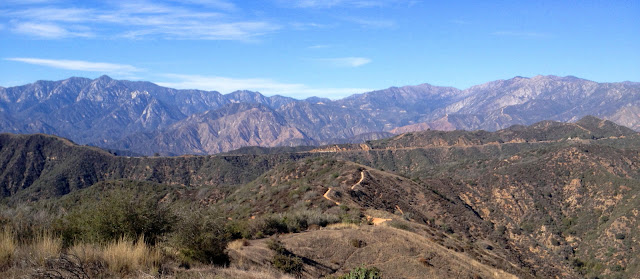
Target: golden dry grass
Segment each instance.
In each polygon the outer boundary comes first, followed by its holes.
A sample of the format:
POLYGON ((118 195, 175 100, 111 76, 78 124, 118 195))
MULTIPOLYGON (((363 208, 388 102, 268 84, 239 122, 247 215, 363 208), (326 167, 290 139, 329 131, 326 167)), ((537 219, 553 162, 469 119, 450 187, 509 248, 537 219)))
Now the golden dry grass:
POLYGON ((103 259, 103 251, 102 247, 93 244, 83 243, 77 243, 68 249, 68 253, 77 257, 83 263, 90 263, 101 262, 103 259))
POLYGON ((62 248, 62 242, 60 238, 56 237, 49 233, 45 232, 38 234, 31 244, 27 247, 28 251, 27 252, 31 259, 41 266, 44 265, 47 259, 59 256, 62 248))
POLYGON ((5 267, 10 266, 15 255, 17 246, 17 242, 15 236, 13 232, 5 228, 0 231, 0 267, 5 267))
POLYGON ((333 229, 337 230, 344 229, 355 229, 359 227, 359 226, 353 223, 336 223, 334 224, 330 224, 326 226, 326 229, 333 229))
POLYGON ((158 250, 148 247, 144 242, 142 238, 135 242, 126 238, 122 238, 106 245, 102 253, 102 258, 106 263, 110 271, 119 274, 128 274, 135 271, 140 270, 155 272, 159 264, 161 257, 161 255, 158 250))
POLYGON ((239 239, 230 242, 227 247, 230 249, 240 249, 245 246, 247 246, 249 245, 249 241, 245 239, 239 239))

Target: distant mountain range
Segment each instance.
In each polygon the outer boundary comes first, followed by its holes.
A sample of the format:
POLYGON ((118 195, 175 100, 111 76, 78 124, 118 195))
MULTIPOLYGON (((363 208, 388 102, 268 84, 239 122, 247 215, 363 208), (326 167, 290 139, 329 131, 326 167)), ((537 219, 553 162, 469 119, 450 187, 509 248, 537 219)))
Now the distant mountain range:
POLYGON ((0 131, 15 133, 42 133, 53 134, 68 138, 78 143, 149 155, 156 153, 168 155, 195 154, 209 154, 228 151, 247 146, 283 146, 316 145, 332 143, 354 143, 383 138, 396 134, 429 129, 440 130, 469 130, 482 129, 492 131, 518 124, 527 125, 543 120, 576 121, 586 115, 593 115, 640 131, 640 82, 599 83, 574 77, 538 76, 530 78, 518 77, 490 82, 462 90, 425 84, 414 86, 395 87, 351 96, 340 100, 332 100, 316 97, 300 100, 276 95, 269 97, 250 91, 238 91, 224 95, 214 91, 180 90, 162 87, 149 82, 115 80, 105 75, 94 80, 75 77, 60 81, 39 81, 26 85, 0 89, 0 131))

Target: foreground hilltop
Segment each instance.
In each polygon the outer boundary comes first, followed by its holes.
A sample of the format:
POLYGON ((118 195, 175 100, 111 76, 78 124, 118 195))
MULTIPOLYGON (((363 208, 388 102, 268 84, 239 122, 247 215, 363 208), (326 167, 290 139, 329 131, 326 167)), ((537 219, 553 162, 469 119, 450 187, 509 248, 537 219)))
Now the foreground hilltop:
MULTIPOLYGON (((188 212, 202 212, 200 217, 183 220, 218 220, 204 227, 216 228, 214 232, 196 230, 189 233, 208 235, 222 242, 237 238, 247 239, 224 250, 229 265, 241 269, 280 269, 308 278, 342 274, 360 266, 379 268, 384 278, 417 278, 426 274, 433 277, 530 278, 631 278, 638 273, 638 217, 640 178, 640 136, 634 130, 590 116, 571 123, 544 121, 528 126, 515 126, 494 132, 476 131, 422 131, 359 144, 330 145, 311 150, 306 148, 266 150, 251 148, 213 156, 149 157, 120 157, 93 147, 80 146, 61 138, 45 135, 0 135, 0 178, 4 224, 12 224, 19 215, 21 227, 35 219, 70 241, 104 239, 114 234, 100 234, 98 217, 109 196, 119 196, 124 189, 142 204, 160 206, 182 216, 188 212), (284 268, 274 257, 287 258, 300 265, 294 269, 284 268), (276 245, 266 237, 280 233, 276 245), (34 211, 24 212, 26 204, 34 211)), ((165 262, 166 273, 207 272, 185 270, 178 261, 219 261, 220 255, 190 242, 174 241, 181 231, 169 228, 136 231, 165 244, 173 260, 165 262)), ((228 270, 208 270, 229 275, 228 270)), ((120 218, 108 222, 123 222, 120 218)))
POLYGON ((15 133, 46 133, 65 137, 79 143, 149 155, 156 153, 167 155, 210 154, 229 151, 245 146, 291 146, 357 142, 384 138, 396 134, 429 129, 444 130, 462 129, 495 131, 514 125, 528 125, 544 120, 573 122, 589 114, 635 129, 640 129, 639 102, 640 84, 632 82, 612 83, 598 83, 574 77, 538 76, 530 78, 518 77, 486 83, 463 90, 426 84, 391 88, 355 95, 339 100, 332 100, 314 97, 302 100, 279 96, 266 97, 257 92, 239 91, 224 95, 214 91, 179 90, 158 86, 152 83, 116 80, 103 76, 97 79, 73 78, 60 81, 40 81, 26 85, 0 89, 0 131, 15 133))

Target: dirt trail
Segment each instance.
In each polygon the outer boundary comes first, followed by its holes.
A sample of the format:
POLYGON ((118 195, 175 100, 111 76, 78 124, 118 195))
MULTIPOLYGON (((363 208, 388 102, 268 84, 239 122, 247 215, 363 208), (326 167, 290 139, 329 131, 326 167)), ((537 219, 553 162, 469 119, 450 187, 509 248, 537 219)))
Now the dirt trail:
POLYGON ((332 187, 329 187, 328 189, 323 196, 326 199, 333 202, 337 205, 340 205, 340 202, 334 200, 329 197, 328 195, 332 189, 332 187))
MULTIPOLYGON (((329 193, 332 191, 332 187, 329 187, 327 191, 324 193, 323 197, 328 200, 335 203, 336 205, 340 205, 340 202, 336 201, 329 197, 329 193)), ((361 183, 364 179, 364 171, 361 171, 361 177, 359 181, 353 185, 351 187, 352 190, 361 183)))
POLYGON ((352 191, 356 186, 360 185, 360 184, 364 179, 364 171, 361 171, 361 177, 359 181, 352 186, 351 187, 352 191))
POLYGON ((366 218, 374 225, 379 225, 387 221, 391 221, 393 219, 381 218, 380 218, 369 216, 367 214, 366 218))
MULTIPOLYGON (((378 148, 374 148, 366 150, 358 149, 331 150, 315 150, 300 152, 297 153, 336 153, 351 152, 374 151, 385 151, 392 150, 396 151, 401 150, 431 149, 465 148, 478 147, 501 145, 517 144, 521 144, 521 142, 506 142, 502 143, 492 142, 491 143, 477 144, 459 144, 437 146, 437 145, 414 146, 408 147, 398 147, 378 148)), ((529 144, 547 144, 560 142, 565 139, 560 140, 546 140, 534 141, 526 142, 529 144)))

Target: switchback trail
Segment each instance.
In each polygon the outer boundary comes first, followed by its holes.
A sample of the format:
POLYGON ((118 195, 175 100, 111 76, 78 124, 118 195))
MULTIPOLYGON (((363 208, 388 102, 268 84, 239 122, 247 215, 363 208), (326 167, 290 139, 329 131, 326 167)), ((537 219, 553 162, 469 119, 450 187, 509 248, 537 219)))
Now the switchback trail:
MULTIPOLYGON (((328 200, 335 203, 336 205, 340 205, 340 202, 336 201, 329 197, 329 193, 331 192, 332 188, 333 187, 329 187, 327 191, 324 193, 323 197, 328 200)), ((353 185, 351 187, 352 190, 361 183, 364 179, 364 171, 361 171, 361 177, 358 182, 357 182, 353 185)))

